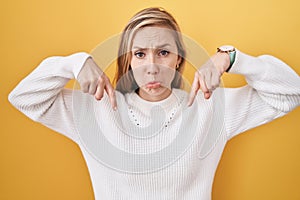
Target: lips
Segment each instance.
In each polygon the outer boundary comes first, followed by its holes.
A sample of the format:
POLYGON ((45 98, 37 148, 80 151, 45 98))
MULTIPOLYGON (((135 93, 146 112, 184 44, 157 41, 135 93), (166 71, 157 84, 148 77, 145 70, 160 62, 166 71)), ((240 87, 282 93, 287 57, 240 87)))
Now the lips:
POLYGON ((146 84, 146 87, 150 89, 155 89, 160 87, 161 85, 161 83, 156 81, 152 81, 154 82, 150 82, 146 84))

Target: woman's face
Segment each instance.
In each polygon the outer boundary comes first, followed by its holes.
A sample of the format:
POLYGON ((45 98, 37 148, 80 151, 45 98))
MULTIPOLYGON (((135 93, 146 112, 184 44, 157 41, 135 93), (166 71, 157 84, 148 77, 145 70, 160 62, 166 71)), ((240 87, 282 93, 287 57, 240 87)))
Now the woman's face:
POLYGON ((155 26, 146 27, 139 29, 133 39, 131 52, 132 56, 131 61, 131 68, 132 68, 134 77, 139 87, 139 96, 146 100, 151 101, 159 101, 164 99, 168 97, 171 93, 171 84, 176 72, 176 67, 181 61, 180 55, 178 57, 178 52, 174 36, 173 35, 172 30, 166 28, 155 26))

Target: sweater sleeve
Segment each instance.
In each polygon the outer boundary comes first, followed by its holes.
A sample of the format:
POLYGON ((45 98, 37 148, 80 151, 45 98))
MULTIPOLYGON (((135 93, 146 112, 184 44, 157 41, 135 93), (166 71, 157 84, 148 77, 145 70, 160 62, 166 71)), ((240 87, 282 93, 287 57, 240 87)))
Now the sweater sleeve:
POLYGON ((82 67, 86 60, 90 55, 84 52, 80 52, 67 56, 57 56, 49 57, 42 61, 37 68, 33 71, 18 84, 9 95, 8 99, 12 105, 31 119, 44 125, 66 136, 76 142, 78 142, 78 140, 74 125, 72 107, 72 90, 64 88, 64 87, 68 81, 77 77, 82 67))
POLYGON ((227 133, 227 138, 230 139, 240 133, 270 121, 278 117, 280 117, 291 111, 300 104, 300 77, 289 66, 280 60, 270 55, 264 55, 257 57, 250 56, 238 51, 236 53, 236 60, 229 73, 234 73, 244 75, 248 84, 245 86, 238 88, 225 88, 225 125, 227 133))

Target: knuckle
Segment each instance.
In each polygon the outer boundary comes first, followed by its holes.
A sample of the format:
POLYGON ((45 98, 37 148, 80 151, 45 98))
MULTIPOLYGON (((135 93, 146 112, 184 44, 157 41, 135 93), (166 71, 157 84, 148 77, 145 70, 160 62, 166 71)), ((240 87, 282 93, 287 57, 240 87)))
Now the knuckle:
POLYGON ((81 82, 81 86, 83 87, 87 87, 89 85, 89 81, 84 80, 84 81, 81 82))
POLYGON ((88 93, 92 95, 96 94, 95 93, 95 92, 90 90, 88 93))
POLYGON ((105 82, 104 78, 100 77, 99 76, 98 83, 99 84, 103 85, 105 82))
POLYGON ((201 86, 201 90, 204 92, 208 92, 207 88, 203 86, 202 88, 201 86))
POLYGON ((215 70, 217 71, 215 72, 218 77, 221 77, 222 75, 222 74, 219 70, 215 70))
POLYGON ((219 85, 218 81, 217 83, 216 81, 212 86, 214 89, 218 87, 219 85))
POLYGON ((202 79, 204 77, 205 73, 204 71, 200 71, 199 70, 198 75, 199 73, 198 78, 202 79))
POLYGON ((90 81, 94 83, 97 83, 99 79, 97 77, 93 77, 93 79, 92 77, 90 81))
POLYGON ((109 80, 109 79, 104 73, 99 76, 102 77, 103 80, 109 80))
POLYGON ((88 88, 88 84, 81 84, 81 90, 85 93, 87 93, 89 91, 88 88))

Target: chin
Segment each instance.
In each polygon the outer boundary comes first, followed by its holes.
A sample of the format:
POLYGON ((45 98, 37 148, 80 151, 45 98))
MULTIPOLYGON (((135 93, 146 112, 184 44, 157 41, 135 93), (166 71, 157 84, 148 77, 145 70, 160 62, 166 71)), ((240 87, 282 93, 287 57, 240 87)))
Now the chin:
POLYGON ((170 88, 162 87, 157 88, 153 89, 150 89, 146 87, 142 87, 144 88, 140 88, 144 91, 143 92, 152 97, 155 98, 162 99, 159 97, 163 97, 169 94, 171 90, 170 88))
POLYGON ((161 86, 157 88, 151 88, 143 87, 143 90, 147 92, 148 93, 153 93, 154 94, 159 93, 163 93, 169 90, 171 90, 165 87, 161 86))

